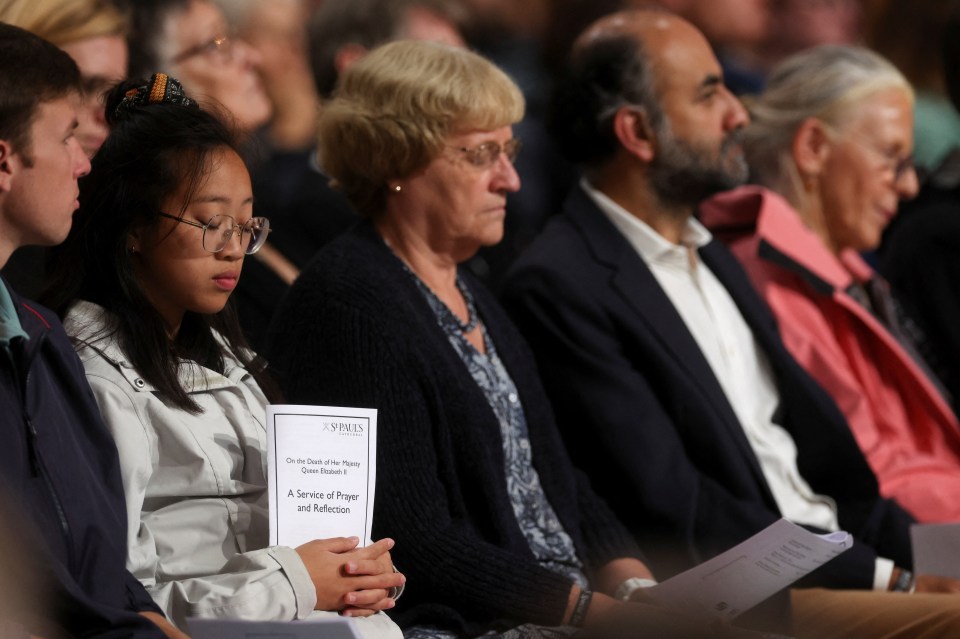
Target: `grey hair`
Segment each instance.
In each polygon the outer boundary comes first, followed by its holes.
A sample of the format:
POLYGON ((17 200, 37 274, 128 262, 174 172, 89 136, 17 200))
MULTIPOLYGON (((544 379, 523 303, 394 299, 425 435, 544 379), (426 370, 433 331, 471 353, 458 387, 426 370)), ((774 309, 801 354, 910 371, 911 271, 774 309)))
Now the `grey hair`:
POLYGON ((751 124, 744 130, 743 142, 753 181, 779 192, 796 206, 803 196, 802 180, 792 158, 792 143, 797 131, 806 119, 815 118, 824 123, 829 131, 841 134, 853 119, 858 107, 878 93, 890 89, 900 89, 913 102, 913 89, 900 71, 882 56, 862 47, 838 45, 827 45, 806 50, 789 57, 774 69, 762 94, 751 100, 744 100, 751 114, 751 124))

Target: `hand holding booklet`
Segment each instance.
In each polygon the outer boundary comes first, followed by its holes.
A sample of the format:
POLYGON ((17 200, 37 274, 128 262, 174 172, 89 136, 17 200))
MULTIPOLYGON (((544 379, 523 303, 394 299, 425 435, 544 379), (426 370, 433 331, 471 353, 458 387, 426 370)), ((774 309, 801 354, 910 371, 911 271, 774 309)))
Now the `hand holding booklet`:
POLYGON ((725 620, 731 620, 852 547, 854 539, 846 532, 841 531, 824 535, 814 534, 786 520, 781 519, 747 540, 725 552, 689 570, 646 590, 646 594, 663 605, 725 620))
POLYGON ((370 543, 376 481, 377 411, 373 409, 298 405, 272 405, 267 407, 267 435, 270 544, 296 547, 314 539, 356 535, 364 546, 370 543))

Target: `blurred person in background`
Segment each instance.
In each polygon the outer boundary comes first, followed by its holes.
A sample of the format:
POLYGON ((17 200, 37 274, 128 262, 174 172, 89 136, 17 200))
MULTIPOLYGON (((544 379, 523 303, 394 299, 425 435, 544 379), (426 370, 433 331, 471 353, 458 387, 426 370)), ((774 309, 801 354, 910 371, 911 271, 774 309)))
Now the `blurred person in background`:
POLYGON ((632 0, 633 5, 658 5, 684 18, 699 28, 712 46, 724 72, 724 82, 731 91, 738 95, 758 92, 763 86, 763 74, 753 67, 752 59, 755 51, 765 41, 771 28, 773 0, 657 0, 650 2, 643 0, 632 0))
POLYGON ((771 21, 767 36, 758 51, 758 65, 765 74, 785 58, 794 53, 816 46, 830 44, 857 44, 862 37, 863 17, 862 0, 772 0, 771 21))
MULTIPOLYGON (((259 53, 260 62, 258 71, 273 108, 272 119, 257 132, 258 147, 248 160, 255 196, 261 205, 268 207, 272 216, 288 207, 297 192, 297 185, 304 173, 310 171, 309 159, 316 145, 316 123, 320 100, 313 80, 308 53, 307 29, 312 11, 306 0, 276 0, 269 2, 258 0, 217 0, 233 31, 259 53)), ((286 253, 283 246, 276 245, 281 252, 286 253)), ((283 279, 292 279, 288 273, 283 279)))
POLYGON ((131 29, 128 40, 130 57, 128 77, 149 77, 153 72, 162 71, 181 80, 185 91, 199 100, 202 105, 226 110, 244 135, 249 135, 268 122, 272 114, 272 108, 258 73, 260 56, 250 45, 234 36, 221 10, 212 0, 124 0, 130 13, 131 29))
MULTIPOLYGON (((311 10, 306 0, 216 0, 233 32, 257 52, 260 60, 257 70, 272 107, 272 117, 260 133, 267 151, 254 159, 251 168, 254 172, 277 152, 309 152, 315 145, 316 120, 319 101, 318 93, 313 83, 307 51, 307 31, 311 10)), ((281 204, 264 193, 257 195, 274 205, 281 204)), ((277 196, 283 196, 283 189, 278 189, 277 196)))

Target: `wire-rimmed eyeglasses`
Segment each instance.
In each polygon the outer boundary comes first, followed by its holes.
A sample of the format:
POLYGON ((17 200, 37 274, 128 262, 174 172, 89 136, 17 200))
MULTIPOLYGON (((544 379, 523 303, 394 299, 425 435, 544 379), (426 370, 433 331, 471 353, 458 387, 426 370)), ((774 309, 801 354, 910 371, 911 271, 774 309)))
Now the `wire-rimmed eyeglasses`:
POLYGON ((512 164, 515 161, 521 149, 522 145, 520 139, 512 138, 502 144, 492 141, 486 142, 474 147, 462 147, 449 145, 454 149, 463 153, 466 160, 471 164, 479 168, 487 168, 496 162, 502 152, 512 164))
POLYGON ((252 217, 243 224, 237 224, 234 218, 228 215, 213 215, 206 225, 166 213, 160 212, 160 216, 203 229, 202 244, 204 250, 211 253, 217 253, 223 250, 235 233, 239 234, 241 247, 246 255, 252 254, 258 251, 263 245, 270 231, 269 219, 262 217, 252 217))

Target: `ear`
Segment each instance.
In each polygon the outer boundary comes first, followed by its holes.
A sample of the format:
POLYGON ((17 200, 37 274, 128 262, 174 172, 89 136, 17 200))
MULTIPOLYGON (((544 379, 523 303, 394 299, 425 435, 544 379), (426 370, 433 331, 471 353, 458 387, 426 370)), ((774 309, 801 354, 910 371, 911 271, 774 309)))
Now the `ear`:
POLYGON ((334 59, 334 66, 338 75, 342 74, 348 67, 368 53, 368 49, 357 43, 349 43, 340 47, 336 52, 334 59))
POLYGON ((833 144, 823 122, 816 118, 807 118, 801 124, 794 136, 791 149, 794 161, 801 173, 808 175, 819 175, 823 170, 832 150, 833 144))
POLYGON ((19 166, 19 161, 14 158, 14 154, 11 146, 9 142, 5 140, 0 140, 0 193, 5 193, 10 191, 12 187, 12 182, 19 166))
POLYGON ((143 233, 141 227, 136 227, 129 232, 126 241, 126 245, 128 253, 135 253, 140 251, 143 244, 143 233))
POLYGON ((614 116, 613 125, 613 131, 623 149, 644 162, 649 163, 654 158, 654 142, 652 129, 645 111, 636 107, 621 107, 614 116))

